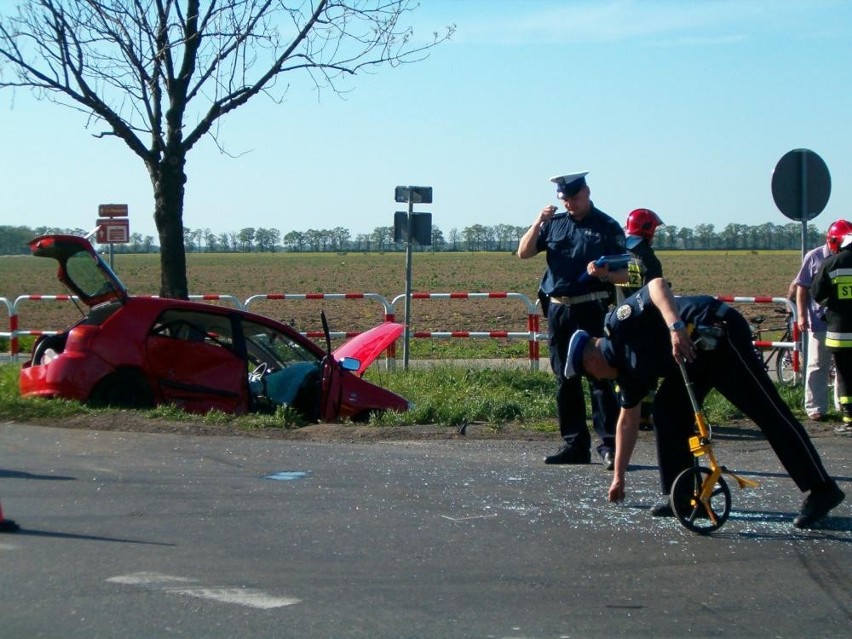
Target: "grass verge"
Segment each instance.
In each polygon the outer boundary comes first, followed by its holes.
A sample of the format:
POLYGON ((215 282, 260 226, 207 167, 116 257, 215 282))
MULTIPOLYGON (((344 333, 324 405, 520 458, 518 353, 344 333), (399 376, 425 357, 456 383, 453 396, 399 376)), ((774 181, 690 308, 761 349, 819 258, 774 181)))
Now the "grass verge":
MULTIPOLYGON (((527 429, 548 432, 556 432, 555 395, 555 378, 550 372, 510 369, 477 369, 448 365, 425 369, 391 372, 369 369, 366 376, 371 381, 409 399, 414 405, 414 410, 400 414, 385 414, 372 419, 371 424, 378 427, 434 424, 447 426, 486 422, 496 428, 510 423, 521 424, 527 429)), ((118 413, 116 409, 95 409, 73 401, 31 399, 21 398, 18 389, 19 363, 0 364, 0 418, 22 422, 57 419, 99 414, 111 411, 118 413)), ((217 412, 200 415, 189 414, 173 406, 162 406, 139 414, 155 421, 197 422, 212 426, 223 424, 247 430, 273 428, 296 428, 306 424, 299 415, 284 407, 269 415, 249 415, 236 417, 217 412)), ((715 391, 708 396, 704 407, 708 420, 715 425, 745 417, 715 391)), ((802 386, 779 386, 782 397, 800 419, 804 417, 802 386)))

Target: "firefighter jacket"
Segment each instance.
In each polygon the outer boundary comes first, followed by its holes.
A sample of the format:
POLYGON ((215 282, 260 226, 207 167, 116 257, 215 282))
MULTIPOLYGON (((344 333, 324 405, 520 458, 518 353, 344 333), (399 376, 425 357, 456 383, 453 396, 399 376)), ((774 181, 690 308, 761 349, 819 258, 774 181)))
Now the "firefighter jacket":
POLYGON ((616 284, 616 302, 620 304, 629 296, 636 292, 654 278, 662 277, 662 266, 654 251, 647 241, 637 236, 628 236, 626 240, 626 247, 631 257, 627 267, 628 271, 628 282, 616 284))
POLYGON ((826 308, 827 330, 825 343, 829 349, 841 349, 852 348, 852 244, 825 259, 813 281, 810 292, 813 299, 826 308))

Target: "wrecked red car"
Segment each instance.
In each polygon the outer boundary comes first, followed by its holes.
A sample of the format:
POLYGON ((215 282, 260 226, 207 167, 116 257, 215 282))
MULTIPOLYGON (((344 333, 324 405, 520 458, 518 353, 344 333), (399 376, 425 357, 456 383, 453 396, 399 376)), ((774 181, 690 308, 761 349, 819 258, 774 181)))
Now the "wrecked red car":
POLYGON ((19 385, 23 397, 59 397, 99 405, 145 408, 168 403, 197 414, 217 410, 229 413, 272 412, 281 405, 297 410, 307 421, 366 420, 375 412, 409 410, 408 401, 361 378, 366 369, 402 332, 403 326, 389 321, 355 337, 332 352, 324 315, 323 322, 327 337, 325 350, 287 325, 253 313, 198 302, 128 295, 124 285, 85 238, 67 235, 51 235, 34 238, 29 244, 33 255, 57 260, 59 280, 90 309, 80 321, 56 335, 43 335, 34 343, 31 356, 21 369, 19 385))

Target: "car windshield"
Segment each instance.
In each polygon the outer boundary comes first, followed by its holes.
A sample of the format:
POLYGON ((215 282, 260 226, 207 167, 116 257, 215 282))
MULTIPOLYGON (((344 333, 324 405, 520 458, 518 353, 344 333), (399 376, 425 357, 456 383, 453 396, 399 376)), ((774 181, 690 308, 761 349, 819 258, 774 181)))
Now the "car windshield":
POLYGON ((243 325, 246 347, 249 360, 257 364, 264 362, 273 370, 283 368, 296 363, 309 362, 315 362, 319 359, 314 353, 285 334, 264 325, 247 321, 243 325))

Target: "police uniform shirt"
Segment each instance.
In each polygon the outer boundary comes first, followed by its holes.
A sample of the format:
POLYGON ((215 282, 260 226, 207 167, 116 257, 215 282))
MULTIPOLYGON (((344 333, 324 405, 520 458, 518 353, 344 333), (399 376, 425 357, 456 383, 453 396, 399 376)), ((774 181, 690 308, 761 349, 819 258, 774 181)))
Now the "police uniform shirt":
POLYGON ((540 287, 541 293, 546 296, 575 296, 597 291, 610 290, 608 284, 595 278, 581 278, 586 272, 588 263, 606 255, 624 254, 624 232, 618 223, 594 206, 582 220, 575 220, 568 212, 555 215, 541 226, 536 245, 538 252, 546 251, 547 269, 544 273, 540 287))
MULTIPOLYGON (((603 353, 609 364, 617 369, 618 401, 620 406, 627 408, 635 406, 652 390, 656 388, 659 378, 680 373, 672 354, 670 331, 658 309, 651 301, 648 288, 644 287, 608 313, 605 322, 605 334, 608 338, 604 345, 603 353)), ((712 325, 718 322, 717 311, 722 303, 710 296, 685 296, 675 298, 680 317, 688 326, 703 325, 712 325)))

